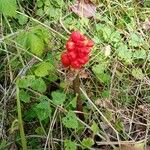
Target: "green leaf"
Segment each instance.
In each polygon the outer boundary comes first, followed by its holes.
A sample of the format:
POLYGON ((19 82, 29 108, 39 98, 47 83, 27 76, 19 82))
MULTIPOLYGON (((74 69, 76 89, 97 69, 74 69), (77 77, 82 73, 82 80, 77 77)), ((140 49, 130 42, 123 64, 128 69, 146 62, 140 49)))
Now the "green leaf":
POLYGON ((123 60, 128 63, 131 63, 132 61, 132 51, 128 49, 127 45, 126 45, 122 43, 118 46, 117 51, 117 53, 119 57, 123 60))
POLYGON ((36 14, 39 16, 44 16, 44 10, 41 8, 37 10, 36 14))
POLYGON ((0 144, 0 149, 6 150, 10 149, 7 147, 9 147, 7 141, 5 139, 1 139, 0 144))
POLYGON ((144 0, 144 6, 149 8, 150 6, 150 0, 144 0))
POLYGON ((31 85, 31 87, 32 89, 42 93, 46 91, 47 87, 43 79, 41 78, 34 80, 31 85))
POLYGON ((118 119, 116 120, 114 125, 116 130, 119 132, 123 131, 124 130, 124 126, 121 120, 118 119))
POLYGON ((38 117, 41 121, 47 119, 51 114, 51 110, 50 105, 48 101, 43 101, 38 104, 37 105, 35 108, 36 114, 37 112, 38 117))
POLYGON ((131 33, 129 43, 130 46, 136 47, 141 45, 141 43, 142 45, 144 41, 143 38, 138 35, 134 33, 131 33))
POLYGON ((69 111, 67 115, 65 115, 67 116, 62 119, 62 123, 63 123, 65 127, 75 129, 77 129, 79 125, 78 126, 78 121, 76 115, 73 111, 69 111))
POLYGON ((21 48, 28 49, 28 47, 29 47, 27 43, 28 37, 28 33, 23 33, 25 32, 21 33, 17 36, 16 41, 21 48))
POLYGON ((53 91, 55 92, 52 92, 51 96, 52 94, 52 100, 55 105, 63 105, 63 104, 66 99, 66 95, 65 94, 58 91, 53 91))
POLYGON ((105 99, 109 98, 110 94, 110 91, 108 90, 104 90, 102 93, 102 97, 105 99))
POLYGON ((45 134, 42 127, 37 127, 35 131, 38 135, 44 135, 45 134))
POLYGON ((2 13, 7 16, 14 17, 16 15, 17 5, 16 0, 0 0, 0 13, 2 13))
POLYGON ((103 37, 105 41, 109 41, 110 36, 112 32, 112 29, 110 27, 106 26, 105 25, 102 29, 103 33, 103 37))
POLYGON ((27 75, 29 76, 25 76, 18 80, 18 86, 21 88, 27 88, 32 85, 33 81, 35 80, 35 76, 31 75, 27 75))
POLYGON ((64 144, 65 146, 65 150, 77 150, 77 146, 75 142, 73 142, 70 140, 65 140, 64 144))
POLYGON ((43 62, 39 63, 35 71, 34 70, 35 75, 40 77, 44 77, 48 75, 49 75, 50 72, 54 72, 55 69, 53 65, 49 62, 43 62))
POLYGON ((17 18, 20 25, 23 25, 27 23, 28 19, 26 16, 22 15, 18 15, 18 17, 17 18))
POLYGON ((137 79, 143 79, 144 77, 144 75, 141 69, 140 68, 136 68, 132 70, 132 75, 137 79))
POLYGON ((134 58, 137 59, 145 59, 146 57, 146 52, 143 48, 142 50, 136 50, 133 55, 134 58))
POLYGON ((42 39, 35 34, 33 33, 29 33, 28 36, 28 44, 30 49, 32 53, 38 56, 41 56, 43 54, 44 50, 44 43, 43 39, 42 39))
POLYGON ((70 103, 70 105, 74 108, 76 108, 77 102, 77 94, 72 100, 70 103))
POLYGON ((44 9, 45 14, 49 16, 49 17, 55 19, 53 20, 58 20, 60 16, 60 13, 61 9, 55 8, 51 5, 47 6, 45 4, 44 9))
POLYGON ((21 101, 22 101, 26 103, 30 102, 30 96, 26 91, 22 90, 20 90, 19 96, 21 101))
POLYGON ((84 138, 82 142, 80 143, 87 148, 91 148, 94 144, 94 140, 91 138, 84 138))
POLYGON ((117 31, 115 31, 111 34, 110 39, 109 41, 112 42, 119 43, 117 42, 121 41, 121 37, 119 32, 117 31))
POLYGON ((55 0, 51 1, 51 2, 54 7, 59 7, 60 8, 64 6, 62 5, 65 5, 64 1, 62 0, 57 1, 59 0, 55 0))
POLYGON ((94 120, 93 123, 91 127, 91 129, 95 135, 96 134, 99 133, 100 130, 98 126, 94 120))
POLYGON ((43 1, 39 0, 37 0, 37 5, 38 7, 42 7, 43 5, 43 1))
POLYGON ((105 65, 103 64, 99 64, 94 66, 93 65, 92 69, 94 73, 98 79, 99 80, 104 83, 109 84, 110 80, 110 76, 107 72, 103 72, 105 71, 105 65))

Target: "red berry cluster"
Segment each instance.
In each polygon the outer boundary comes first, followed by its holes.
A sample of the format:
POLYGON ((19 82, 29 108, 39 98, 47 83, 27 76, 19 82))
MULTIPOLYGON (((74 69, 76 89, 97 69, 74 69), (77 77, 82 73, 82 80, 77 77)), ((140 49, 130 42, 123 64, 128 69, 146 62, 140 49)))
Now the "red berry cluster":
POLYGON ((79 69, 80 68, 85 64, 87 63, 89 59, 89 55, 90 51, 94 44, 94 42, 93 41, 88 39, 85 35, 83 35, 79 32, 77 31, 73 31, 69 39, 66 44, 66 47, 67 51, 63 52, 61 56, 61 61, 64 67, 69 67, 69 66, 75 69, 79 69))

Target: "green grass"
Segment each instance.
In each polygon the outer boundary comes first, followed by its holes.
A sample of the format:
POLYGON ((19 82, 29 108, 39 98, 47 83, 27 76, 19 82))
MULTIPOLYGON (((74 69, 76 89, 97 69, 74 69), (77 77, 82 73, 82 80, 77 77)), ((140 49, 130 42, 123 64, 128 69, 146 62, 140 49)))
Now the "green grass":
POLYGON ((0 1, 0 38, 0 99, 0 109, 1 131, 0 149, 6 149, 15 145, 19 149, 50 149, 63 149, 67 150, 86 149, 97 149, 115 150, 120 147, 123 150, 123 146, 133 144, 133 147, 141 146, 140 150, 144 150, 144 145, 148 147, 149 143, 150 99, 150 20, 150 4, 145 0, 143 5, 138 1, 123 1, 119 0, 101 1, 97 7, 97 11, 95 17, 90 19, 85 18, 81 18, 69 10, 69 6, 73 4, 74 0, 62 0, 59 2, 56 0, 39 0, 35 1, 27 0, 24 1, 18 0, 11 4, 8 0, 4 2, 0 1), (73 75, 63 68, 60 61, 60 55, 65 49, 65 45, 70 33, 75 30, 78 30, 92 39, 95 43, 91 53, 90 60, 83 69, 80 89, 84 112, 85 120, 81 120, 77 117, 76 104, 77 97, 74 94, 72 86, 73 75), (16 83, 18 78, 20 79, 17 88, 16 83), (25 148, 25 141, 27 139, 27 148, 25 148), (19 106, 16 102, 20 102, 19 106), (20 127, 20 121, 22 122, 20 127))

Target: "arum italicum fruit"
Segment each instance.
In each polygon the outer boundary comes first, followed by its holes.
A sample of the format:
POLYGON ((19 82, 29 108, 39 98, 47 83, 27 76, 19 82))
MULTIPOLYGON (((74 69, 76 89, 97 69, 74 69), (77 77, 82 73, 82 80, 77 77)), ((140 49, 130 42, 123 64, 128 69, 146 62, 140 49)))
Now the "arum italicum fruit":
POLYGON ((69 39, 66 44, 66 49, 67 49, 66 51, 62 53, 61 57, 61 61, 64 67, 70 67, 75 69, 79 69, 88 62, 89 58, 89 54, 94 44, 94 42, 86 37, 87 36, 83 35, 78 31, 73 31, 69 39))
MULTIPOLYGON (((69 68, 71 68, 75 70, 75 72, 83 67, 89 60, 89 56, 91 49, 94 45, 94 42, 86 37, 86 36, 82 34, 78 31, 73 31, 71 35, 67 42, 66 43, 66 51, 63 52, 61 56, 61 61, 64 67, 69 68)), ((83 109, 82 102, 80 96, 80 84, 79 73, 78 73, 73 81, 73 87, 75 95, 77 95, 77 106, 76 110, 81 113, 78 115, 81 120, 84 120, 83 109)))

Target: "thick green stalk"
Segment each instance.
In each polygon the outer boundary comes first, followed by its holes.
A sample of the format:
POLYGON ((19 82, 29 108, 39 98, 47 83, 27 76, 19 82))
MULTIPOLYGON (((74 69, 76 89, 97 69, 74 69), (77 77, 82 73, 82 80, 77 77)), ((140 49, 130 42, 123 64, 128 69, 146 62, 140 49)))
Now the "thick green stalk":
POLYGON ((21 139, 22 147, 23 150, 27 150, 27 144, 24 131, 23 123, 22 118, 21 107, 19 95, 19 88, 17 84, 16 86, 16 90, 17 104, 18 117, 18 121, 20 132, 21 139))

